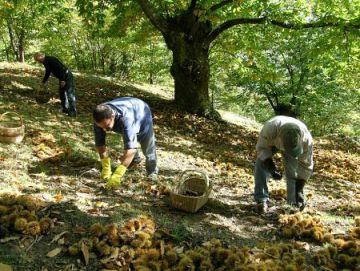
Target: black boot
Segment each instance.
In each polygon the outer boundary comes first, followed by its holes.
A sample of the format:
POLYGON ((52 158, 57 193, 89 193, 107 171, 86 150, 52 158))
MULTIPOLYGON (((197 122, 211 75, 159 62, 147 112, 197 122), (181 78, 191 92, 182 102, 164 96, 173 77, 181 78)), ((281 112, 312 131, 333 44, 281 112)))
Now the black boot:
POLYGON ((303 189, 305 184, 305 180, 299 179, 297 179, 295 185, 296 200, 296 204, 300 211, 301 211, 305 208, 306 204, 304 196, 303 189))

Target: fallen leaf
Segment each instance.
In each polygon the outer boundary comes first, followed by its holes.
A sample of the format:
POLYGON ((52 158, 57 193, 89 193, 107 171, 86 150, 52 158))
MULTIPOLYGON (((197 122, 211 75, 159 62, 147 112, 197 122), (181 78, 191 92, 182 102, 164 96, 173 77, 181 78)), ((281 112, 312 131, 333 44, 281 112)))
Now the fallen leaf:
POLYGON ((160 243, 160 248, 161 256, 163 257, 165 252, 164 243, 164 242, 162 239, 160 243))
POLYGON ((62 194, 58 193, 60 194, 57 194, 53 197, 55 201, 56 202, 60 202, 64 197, 63 198, 62 194))
POLYGON ((65 243, 65 239, 64 238, 60 238, 57 243, 60 245, 64 245, 65 243))
POLYGON ((73 233, 82 234, 86 232, 86 229, 84 227, 80 226, 76 226, 73 230, 73 233))
POLYGON ((181 247, 176 247, 174 248, 177 253, 180 254, 184 252, 184 247, 183 246, 181 247))
POLYGON ((95 208, 90 208, 92 209, 88 209, 87 212, 91 214, 95 214, 99 212, 99 210, 95 208))
POLYGON ((81 244, 81 250, 83 254, 85 262, 85 265, 88 265, 89 263, 89 252, 88 248, 84 243, 83 241, 81 244))
POLYGON ((49 244, 54 243, 52 242, 56 242, 65 234, 69 232, 67 231, 63 231, 65 232, 61 232, 60 234, 57 234, 49 244))
POLYGON ((50 258, 52 258, 58 255, 62 250, 62 248, 58 247, 60 248, 56 248, 49 252, 46 256, 50 258))
POLYGON ((308 251, 310 250, 310 245, 306 242, 295 241, 294 243, 294 247, 298 249, 302 249, 308 251))
POLYGON ((8 237, 1 239, 0 238, 0 243, 5 243, 13 240, 17 240, 21 238, 17 236, 10 236, 12 237, 8 237))
POLYGON ((107 203, 99 201, 97 201, 96 203, 95 201, 94 207, 99 208, 106 207, 107 205, 107 203))

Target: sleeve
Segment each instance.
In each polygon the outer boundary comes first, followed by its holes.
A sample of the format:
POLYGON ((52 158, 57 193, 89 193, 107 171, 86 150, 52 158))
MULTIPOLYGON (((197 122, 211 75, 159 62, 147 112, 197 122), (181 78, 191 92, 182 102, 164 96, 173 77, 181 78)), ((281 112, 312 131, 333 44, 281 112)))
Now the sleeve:
POLYGON ((123 122, 124 131, 123 133, 124 149, 133 149, 137 148, 137 135, 135 126, 135 122, 133 118, 128 117, 124 117, 120 120, 123 122))
POLYGON ((304 153, 300 155, 298 160, 299 162, 298 174, 298 178, 301 179, 307 180, 311 177, 313 170, 313 144, 311 140, 304 144, 306 145, 302 147, 304 148, 304 153))
POLYGON ((264 161, 267 159, 272 157, 273 153, 272 149, 273 145, 272 143, 273 139, 273 133, 271 127, 270 128, 268 124, 265 124, 260 133, 258 141, 256 147, 257 154, 257 158, 262 161, 264 161))
POLYGON ((45 67, 45 74, 42 82, 45 83, 47 82, 45 81, 47 81, 49 77, 51 72, 50 69, 49 65, 48 64, 44 65, 45 67))
POLYGON ((106 133, 99 127, 94 123, 94 129, 95 143, 96 147, 98 147, 105 146, 106 138, 106 133))

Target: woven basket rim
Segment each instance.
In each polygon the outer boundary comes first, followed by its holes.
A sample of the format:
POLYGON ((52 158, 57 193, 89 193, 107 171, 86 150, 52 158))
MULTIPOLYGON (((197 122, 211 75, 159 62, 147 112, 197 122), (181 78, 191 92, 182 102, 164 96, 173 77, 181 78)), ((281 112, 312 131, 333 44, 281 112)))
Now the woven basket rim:
POLYGON ((205 198, 209 196, 211 192, 212 188, 212 182, 210 181, 206 172, 199 170, 184 170, 179 176, 178 174, 177 181, 178 183, 176 187, 169 192, 173 194, 181 196, 185 198, 194 199, 205 198), (198 196, 193 196, 185 195, 181 194, 181 190, 185 184, 187 180, 195 179, 193 175, 196 175, 196 179, 203 180, 205 183, 205 189, 202 195, 198 196), (185 178, 187 173, 189 178, 185 178))
POLYGON ((0 115, 0 127, 1 129, 14 130, 25 127, 24 126, 23 119, 18 113, 9 111, 0 115), (3 120, 4 116, 8 115, 11 114, 15 115, 20 118, 19 119, 18 121, 7 121, 10 123, 15 123, 19 122, 19 125, 15 127, 8 127, 1 124, 1 123, 3 120))

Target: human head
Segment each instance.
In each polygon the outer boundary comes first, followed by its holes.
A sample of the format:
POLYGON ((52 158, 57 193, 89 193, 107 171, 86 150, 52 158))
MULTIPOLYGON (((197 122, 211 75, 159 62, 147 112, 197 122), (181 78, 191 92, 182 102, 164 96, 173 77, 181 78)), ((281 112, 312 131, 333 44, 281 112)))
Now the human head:
POLYGON ((287 123, 282 126, 280 132, 280 136, 282 140, 285 152, 293 157, 297 157, 303 153, 303 150, 301 142, 301 131, 299 127, 295 124, 291 123, 287 123))
POLYGON ((43 63, 45 58, 45 55, 43 53, 39 52, 38 52, 34 54, 34 60, 38 62, 43 63))
POLYGON ((113 128, 115 119, 115 114, 113 110, 111 109, 109 105, 103 104, 99 104, 101 105, 97 105, 93 112, 93 118, 97 126, 101 127, 105 132, 109 131, 113 128))

